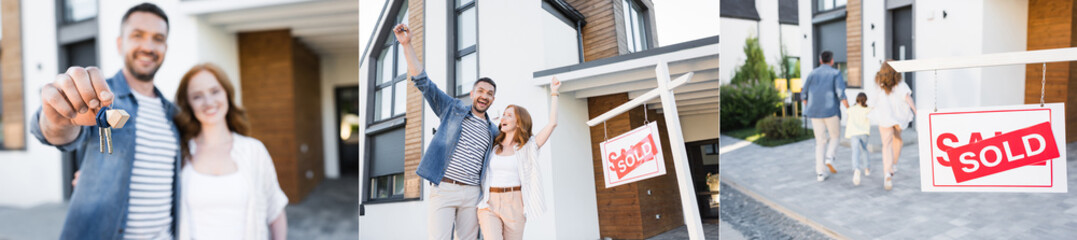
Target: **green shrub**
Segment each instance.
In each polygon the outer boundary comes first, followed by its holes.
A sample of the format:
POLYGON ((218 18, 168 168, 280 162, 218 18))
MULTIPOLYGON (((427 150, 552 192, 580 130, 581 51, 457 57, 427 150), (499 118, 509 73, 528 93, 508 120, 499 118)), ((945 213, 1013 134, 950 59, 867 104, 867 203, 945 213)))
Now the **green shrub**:
POLYGON ((805 129, 802 127, 802 123, 800 119, 795 117, 785 117, 769 116, 757 122, 756 129, 761 133, 763 133, 765 138, 777 140, 782 139, 794 139, 805 133, 805 129))
POLYGON ((758 120, 770 115, 780 110, 780 104, 782 99, 777 90, 768 82, 757 82, 753 83, 743 83, 724 86, 720 88, 720 106, 721 130, 730 131, 753 126, 758 120))
POLYGON ((739 66, 735 67, 735 73, 730 83, 736 84, 765 82, 772 83, 777 76, 773 67, 766 63, 766 59, 759 43, 758 37, 750 37, 745 40, 745 45, 743 49, 746 57, 745 61, 739 66))

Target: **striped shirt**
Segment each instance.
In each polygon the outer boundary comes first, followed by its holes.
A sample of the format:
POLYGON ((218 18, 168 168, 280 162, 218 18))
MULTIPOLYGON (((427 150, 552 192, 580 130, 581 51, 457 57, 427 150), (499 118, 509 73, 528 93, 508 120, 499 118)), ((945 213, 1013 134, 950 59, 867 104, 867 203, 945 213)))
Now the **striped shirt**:
POLYGON ((170 119, 166 119, 162 101, 156 97, 149 97, 134 93, 138 105, 134 160, 130 185, 130 198, 124 239, 171 239, 173 196, 173 187, 175 155, 178 148, 170 119))
POLYGON ((486 121, 475 116, 469 113, 462 122, 462 129, 461 136, 451 156, 445 173, 445 177, 471 185, 479 185, 480 172, 482 167, 482 162, 491 144, 492 140, 488 130, 488 125, 486 121))

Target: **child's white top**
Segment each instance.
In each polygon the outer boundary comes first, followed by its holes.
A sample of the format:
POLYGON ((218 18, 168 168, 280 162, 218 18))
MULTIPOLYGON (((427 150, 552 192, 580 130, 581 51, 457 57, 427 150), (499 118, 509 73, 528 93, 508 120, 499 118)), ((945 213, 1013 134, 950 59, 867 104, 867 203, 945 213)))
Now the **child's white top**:
POLYGON ((870 123, 868 118, 868 114, 871 109, 863 106, 859 104, 856 104, 848 109, 848 116, 849 116, 845 131, 845 138, 852 138, 853 136, 864 135, 870 135, 870 123))
POLYGON ((868 104, 872 109, 869 114, 870 120, 879 126, 886 127, 890 127, 896 125, 900 126, 904 128, 913 120, 913 116, 911 108, 905 99, 911 94, 911 88, 902 80, 898 85, 894 86, 889 95, 880 87, 875 88, 874 94, 868 94, 869 99, 868 104))

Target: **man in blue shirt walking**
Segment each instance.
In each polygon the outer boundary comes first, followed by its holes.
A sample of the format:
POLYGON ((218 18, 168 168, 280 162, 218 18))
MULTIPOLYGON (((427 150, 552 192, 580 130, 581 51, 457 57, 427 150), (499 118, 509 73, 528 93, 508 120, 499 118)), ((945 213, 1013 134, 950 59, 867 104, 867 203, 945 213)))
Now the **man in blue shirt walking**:
POLYGON ((847 108, 849 107, 845 96, 846 83, 841 71, 834 68, 833 53, 829 51, 823 51, 820 56, 820 66, 812 71, 805 81, 802 90, 805 108, 803 115, 811 120, 813 131, 816 141, 816 147, 815 152, 817 180, 821 182, 826 179, 827 175, 824 171, 824 162, 830 173, 836 173, 833 163, 835 152, 839 142, 840 130, 839 118, 840 114, 839 102, 847 108))

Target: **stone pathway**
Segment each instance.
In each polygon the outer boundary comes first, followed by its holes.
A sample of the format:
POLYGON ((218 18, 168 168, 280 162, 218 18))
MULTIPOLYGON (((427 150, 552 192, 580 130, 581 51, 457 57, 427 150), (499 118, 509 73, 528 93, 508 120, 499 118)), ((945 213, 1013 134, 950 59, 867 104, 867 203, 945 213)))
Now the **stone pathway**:
MULTIPOLYGON (((351 240, 358 239, 358 177, 343 177, 338 179, 325 179, 302 203, 287 205, 286 210, 289 224, 288 239, 346 239, 351 240)), ((45 204, 25 209, 12 208, 0 206, 0 240, 45 239, 59 239, 67 209, 67 203, 61 204, 45 204)))
MULTIPOLYGON (((878 153, 870 154, 873 175, 862 178, 861 186, 853 186, 850 158, 851 148, 839 146, 835 163, 838 173, 821 182, 816 182, 814 168, 814 140, 809 140, 771 148, 753 144, 722 152, 720 156, 721 176, 723 184, 734 184, 803 217, 808 221, 848 239, 1073 239, 1077 232, 1077 142, 1067 145, 1069 192, 1062 194, 1001 193, 921 193, 917 144, 906 144, 898 164, 899 170, 894 179, 893 191, 884 191, 881 157, 878 153)), ((743 146, 744 141, 723 135, 720 140, 720 148, 743 146)), ((906 137, 907 141, 916 138, 906 137)))

